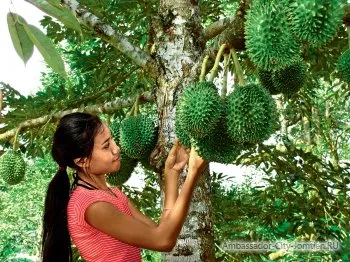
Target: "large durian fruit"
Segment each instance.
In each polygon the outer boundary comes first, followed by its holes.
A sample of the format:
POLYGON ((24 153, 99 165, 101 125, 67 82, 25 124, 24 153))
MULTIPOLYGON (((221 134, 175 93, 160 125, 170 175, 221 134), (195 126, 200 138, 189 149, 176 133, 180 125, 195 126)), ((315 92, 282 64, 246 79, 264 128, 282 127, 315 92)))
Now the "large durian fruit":
POLYGON ((199 82, 190 85, 185 89, 177 104, 176 111, 176 117, 175 121, 179 124, 176 132, 179 136, 182 143, 188 144, 187 143, 185 136, 199 138, 206 136, 214 129, 221 113, 221 108, 220 97, 214 84, 210 82, 199 82), (185 138, 182 142, 181 137, 185 138))
POLYGON ((180 142, 184 147, 189 148, 191 147, 191 139, 188 133, 184 131, 184 130, 179 119, 179 117, 175 117, 175 134, 177 138, 178 138, 180 142))
POLYGON ((106 178, 107 183, 108 183, 113 186, 120 186, 126 182, 131 176, 131 175, 135 168, 138 162, 136 159, 129 158, 122 150, 120 154, 121 158, 121 165, 120 170, 116 171, 118 172, 112 173, 107 175, 106 178))
POLYGON ((280 90, 277 90, 273 83, 272 79, 273 73, 272 71, 260 70, 258 72, 258 78, 261 85, 272 95, 276 95, 281 93, 280 90))
POLYGON ((210 134, 205 137, 197 139, 192 138, 192 144, 200 156, 204 159, 210 162, 216 162, 228 164, 233 162, 237 157, 240 153, 244 146, 235 141, 229 136, 226 123, 226 116, 227 112, 226 107, 226 99, 222 99, 223 107, 222 113, 218 122, 214 130, 210 134))
POLYGON ((337 64, 337 69, 339 73, 341 79, 347 83, 350 84, 350 49, 347 49, 339 58, 337 64))
POLYGON ((274 95, 282 93, 287 95, 291 95, 299 91, 302 86, 304 85, 306 77, 307 67, 306 63, 301 59, 297 59, 294 63, 287 67, 279 70, 273 71, 272 72, 268 71, 260 70, 258 74, 258 78, 261 84, 264 88, 268 90, 271 95, 274 95))
MULTIPOLYGON (((119 186, 125 183, 131 176, 131 175, 135 168, 138 162, 136 159, 131 158, 127 155, 125 153, 121 147, 120 149, 121 163, 120 168, 118 171, 113 173, 107 174, 106 179, 107 183, 108 183, 113 186, 119 186)), ((110 126, 111 133, 114 140, 119 146, 120 143, 120 130, 121 122, 117 120, 114 120, 110 126)))
POLYGON ((342 22, 343 7, 342 0, 292 0, 287 11, 289 20, 294 34, 301 40, 307 42, 313 46, 318 47, 334 37, 342 22))
POLYGON ((125 154, 132 158, 137 159, 141 159, 149 155, 155 146, 156 142, 157 129, 155 125, 153 120, 149 117, 145 115, 141 114, 124 119, 121 123, 120 130, 120 145, 125 154))
POLYGON ((269 71, 281 69, 291 64, 294 59, 299 56, 300 50, 300 45, 293 36, 283 7, 278 0, 256 0, 252 2, 251 6, 246 15, 246 26, 245 28, 247 52, 249 57, 258 68, 269 71))
POLYGON ((110 128, 111 134, 115 142, 119 145, 120 141, 120 128, 121 122, 119 120, 115 120, 111 123, 110 128))
POLYGON ((6 152, 0 157, 0 175, 7 184, 14 185, 20 183, 23 179, 25 175, 26 166, 24 160, 19 152, 16 152, 12 150, 10 150, 6 152))
POLYGON ((277 114, 276 105, 273 99, 266 89, 264 89, 261 85, 252 83, 242 86, 238 86, 227 98, 227 109, 228 107, 227 118, 228 132, 232 139, 241 143, 249 143, 253 144, 261 142, 268 138, 274 130, 275 124, 277 120, 277 114))

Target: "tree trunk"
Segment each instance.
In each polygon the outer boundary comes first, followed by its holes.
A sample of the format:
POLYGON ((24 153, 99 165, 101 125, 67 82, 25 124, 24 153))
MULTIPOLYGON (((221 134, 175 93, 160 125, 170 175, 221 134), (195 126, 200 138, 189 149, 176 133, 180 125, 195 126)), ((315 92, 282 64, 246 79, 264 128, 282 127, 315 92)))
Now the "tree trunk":
MULTIPOLYGON (((175 119, 175 107, 178 97, 186 86, 191 82, 198 81, 199 78, 191 79, 191 72, 201 57, 204 51, 205 43, 203 36, 203 32, 200 23, 198 0, 162 0, 160 2, 159 17, 153 21, 152 25, 154 46, 157 47, 153 55, 156 61, 158 70, 157 77, 157 87, 156 98, 159 117, 159 135, 157 149, 152 156, 152 161, 155 166, 159 168, 164 161, 175 137, 174 127, 175 119)), ((214 243, 211 216, 212 212, 210 200, 210 181, 209 172, 207 171, 202 174, 193 198, 188 217, 178 239, 177 244, 173 251, 164 255, 163 261, 215 261, 214 243)), ((185 172, 180 179, 182 184, 185 178, 185 172)))

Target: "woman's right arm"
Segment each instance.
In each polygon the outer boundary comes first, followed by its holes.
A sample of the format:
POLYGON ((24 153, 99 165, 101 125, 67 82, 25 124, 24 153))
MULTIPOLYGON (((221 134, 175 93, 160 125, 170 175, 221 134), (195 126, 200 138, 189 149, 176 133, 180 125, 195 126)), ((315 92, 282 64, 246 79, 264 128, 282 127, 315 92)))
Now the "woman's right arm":
POLYGON ((153 227, 142 222, 132 217, 126 215, 115 208, 112 204, 105 202, 97 202, 89 206, 85 214, 85 219, 90 225, 103 232, 121 241, 137 247, 153 250, 162 251, 171 251, 175 245, 179 234, 187 216, 193 192, 201 173, 207 164, 198 155, 192 148, 189 163, 189 170, 184 183, 183 183, 181 191, 172 209, 167 216, 162 219, 157 227, 153 227))

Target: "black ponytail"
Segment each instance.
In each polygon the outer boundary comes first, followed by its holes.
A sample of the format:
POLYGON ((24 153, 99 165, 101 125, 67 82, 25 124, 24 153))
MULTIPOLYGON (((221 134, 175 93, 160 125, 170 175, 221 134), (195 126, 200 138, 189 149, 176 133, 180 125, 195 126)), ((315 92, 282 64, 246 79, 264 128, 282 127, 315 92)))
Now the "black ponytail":
POLYGON ((61 262, 72 261, 72 253, 70 237, 67 224, 67 211, 66 213, 70 191, 70 183, 67 171, 60 168, 49 184, 46 196, 43 223, 42 253, 42 262, 52 262, 59 261, 61 262))
POLYGON ((45 202, 43 221, 43 231, 41 247, 42 249, 42 262, 72 262, 72 255, 71 242, 68 228, 67 209, 70 193, 70 184, 68 175, 65 167, 70 167, 77 170, 80 169, 75 165, 74 159, 84 157, 91 157, 94 143, 94 139, 103 124, 97 116, 78 112, 62 116, 53 138, 52 153, 53 159, 57 162, 60 167, 48 186, 45 202))

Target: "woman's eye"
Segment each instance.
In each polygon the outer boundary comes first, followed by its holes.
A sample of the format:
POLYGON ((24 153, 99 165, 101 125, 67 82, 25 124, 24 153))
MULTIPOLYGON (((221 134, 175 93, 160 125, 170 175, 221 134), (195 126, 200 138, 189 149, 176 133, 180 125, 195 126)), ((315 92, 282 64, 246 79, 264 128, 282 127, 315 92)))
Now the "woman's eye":
POLYGON ((107 149, 109 148, 109 144, 108 144, 102 148, 107 149))

